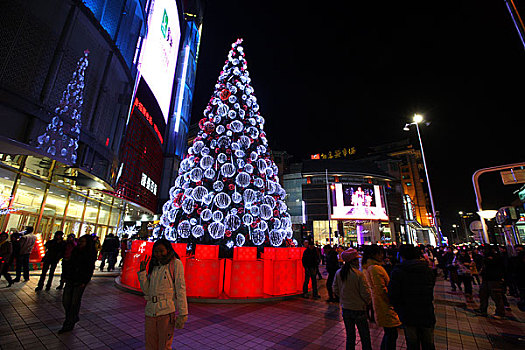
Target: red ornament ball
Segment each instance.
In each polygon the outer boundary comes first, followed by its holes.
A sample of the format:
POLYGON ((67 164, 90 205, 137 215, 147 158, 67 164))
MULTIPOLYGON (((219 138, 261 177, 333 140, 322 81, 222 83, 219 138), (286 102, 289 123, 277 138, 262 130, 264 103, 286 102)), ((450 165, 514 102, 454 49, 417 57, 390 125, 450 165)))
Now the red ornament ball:
POLYGON ((230 96, 231 95, 231 91, 227 89, 224 89, 220 91, 219 96, 223 101, 227 100, 230 96))
POLYGON ((229 184, 228 187, 230 191, 234 190, 235 189, 235 185, 233 184, 229 184))
POLYGON ((230 230, 226 230, 225 233, 225 234, 227 237, 231 237, 232 233, 230 230))

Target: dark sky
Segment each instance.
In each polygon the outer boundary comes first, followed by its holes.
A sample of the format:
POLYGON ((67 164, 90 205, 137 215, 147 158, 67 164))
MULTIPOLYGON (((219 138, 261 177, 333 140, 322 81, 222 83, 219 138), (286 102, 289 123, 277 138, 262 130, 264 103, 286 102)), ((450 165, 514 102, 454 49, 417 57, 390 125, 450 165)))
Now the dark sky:
MULTIPOLYGON (((209 99, 232 42, 242 37, 252 83, 266 123, 265 127, 271 147, 302 158, 311 154, 346 147, 354 147, 358 149, 415 136, 415 129, 407 133, 402 129, 416 111, 432 124, 421 129, 436 208, 441 212, 445 226, 457 222, 457 210, 474 211, 476 207, 471 177, 476 169, 524 161, 522 129, 525 73, 525 52, 503 1, 411 1, 381 2, 361 1, 342 7, 337 2, 257 1, 233 1, 209 1, 205 14, 196 81, 193 121, 198 122, 209 99)), ((482 176, 481 186, 485 209, 495 209, 508 204, 517 197, 511 194, 517 187, 502 186, 499 174, 482 176)))

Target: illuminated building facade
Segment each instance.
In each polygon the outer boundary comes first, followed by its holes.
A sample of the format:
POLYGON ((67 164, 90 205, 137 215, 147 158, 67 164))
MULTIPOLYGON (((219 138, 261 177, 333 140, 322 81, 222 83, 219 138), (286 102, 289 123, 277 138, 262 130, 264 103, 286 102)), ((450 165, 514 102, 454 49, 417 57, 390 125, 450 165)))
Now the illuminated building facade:
POLYGON ((403 194, 404 218, 407 241, 411 243, 418 243, 435 245, 435 241, 433 231, 433 220, 431 207, 427 187, 425 183, 424 168, 420 150, 414 148, 408 139, 403 141, 396 142, 373 147, 371 154, 377 157, 389 158, 394 161, 398 160, 398 168, 394 172, 388 171, 389 174, 398 178, 402 186, 403 194))
MULTIPOLYGON (((159 7, 166 6, 168 16, 164 16, 164 11, 154 13, 149 7, 153 2, 140 0, 90 1, 59 0, 26 2, 16 0, 0 4, 0 50, 7 54, 0 56, 0 120, 3 126, 0 131, 0 229, 21 228, 29 224, 47 240, 57 230, 75 234, 96 233, 103 239, 106 234, 122 232, 119 228, 125 222, 154 219, 162 180, 163 159, 169 133, 179 79, 181 48, 187 37, 200 38, 188 31, 185 10, 179 1, 154 1, 159 7), (48 130, 69 133, 67 127, 74 128, 78 134, 69 145, 74 150, 75 156, 66 160, 64 153, 41 144, 62 142, 48 130), (162 68, 141 55, 150 43, 153 47, 150 57, 156 58, 155 48, 167 54, 162 59, 172 78, 165 74, 162 81, 156 81, 157 71, 149 72, 146 68, 162 68), (76 108, 70 113, 78 123, 71 125, 61 116, 67 107, 76 108), (157 20, 160 12, 160 22, 153 28, 147 28, 152 19, 157 20), (133 167, 132 161, 141 161, 141 167, 133 167), (146 33, 158 36, 148 41, 146 33), (71 100, 81 95, 72 106, 71 100), (160 46, 168 43, 170 50, 160 46)), ((198 44, 191 42, 187 62, 183 107, 187 108, 188 91, 192 93, 196 61, 198 44)), ((180 114, 181 131, 190 117, 187 111, 180 114)))
POLYGON ((0 51, 6 53, 0 59, 0 120, 3 126, 0 131, 0 194, 7 203, 8 212, 0 216, 0 226, 2 230, 30 225, 47 240, 55 230, 78 234, 97 232, 102 238, 109 232, 114 232, 123 214, 125 202, 102 191, 113 191, 116 182, 118 167, 118 157, 135 81, 136 67, 134 59, 138 39, 145 33, 143 4, 138 0, 102 1, 79 1, 61 0, 25 2, 16 0, 0 4, 0 51), (58 150, 51 146, 59 144, 73 134, 66 146, 58 150), (64 115, 74 118, 75 123, 68 123, 64 115), (71 149, 74 153, 74 157, 65 157, 71 149))
POLYGON ((382 171, 370 160, 320 160, 315 159, 289 165, 290 173, 283 176, 284 187, 288 195, 287 203, 297 238, 302 239, 307 236, 313 236, 315 242, 322 244, 329 243, 330 235, 333 243, 348 245, 353 244, 382 243, 386 244, 403 241, 401 229, 402 215, 400 187, 396 184, 396 179, 382 171))

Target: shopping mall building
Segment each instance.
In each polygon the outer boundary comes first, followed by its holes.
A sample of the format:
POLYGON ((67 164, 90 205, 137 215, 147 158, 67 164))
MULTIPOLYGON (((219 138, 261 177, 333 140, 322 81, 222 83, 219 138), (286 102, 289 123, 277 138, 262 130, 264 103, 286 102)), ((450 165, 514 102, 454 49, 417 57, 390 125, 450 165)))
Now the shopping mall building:
POLYGON ((329 242, 341 244, 393 243, 436 244, 435 234, 430 219, 430 205, 421 176, 421 153, 413 147, 408 139, 372 147, 356 153, 354 148, 312 155, 311 159, 298 163, 287 164, 287 155, 279 153, 273 156, 283 172, 282 181, 288 195, 287 204, 292 218, 296 240, 309 236, 322 245, 329 242))
POLYGON ((199 1, 148 1, 140 0, 92 1, 60 0, 27 2, 15 0, 0 5, 0 123, 0 230, 21 229, 28 224, 48 239, 55 230, 78 234, 96 233, 103 239, 106 234, 124 230, 131 232, 139 231, 155 221, 160 198, 167 196, 169 177, 181 156, 185 153, 202 19, 199 1))

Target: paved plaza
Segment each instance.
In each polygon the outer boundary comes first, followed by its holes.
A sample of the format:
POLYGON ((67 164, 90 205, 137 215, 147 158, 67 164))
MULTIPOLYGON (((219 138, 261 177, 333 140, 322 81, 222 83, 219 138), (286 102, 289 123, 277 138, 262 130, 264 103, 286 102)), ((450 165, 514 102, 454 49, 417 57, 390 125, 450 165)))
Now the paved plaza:
MULTIPOLYGON (((5 281, 0 282, 0 349, 144 349, 144 298, 124 292, 116 288, 112 277, 98 273, 86 289, 81 310, 80 321, 72 333, 57 335, 63 320, 60 291, 55 290, 58 279, 54 283, 53 290, 36 292, 37 275, 32 275, 29 282, 18 283, 9 289, 5 288, 5 281)), ((175 331, 174 349, 345 349, 345 331, 338 305, 325 303, 326 289, 322 280, 321 287, 322 300, 296 298, 277 302, 242 304, 213 304, 189 303, 190 316, 184 330, 175 331)), ((466 304, 461 293, 451 293, 448 283, 440 279, 435 290, 435 303, 437 319, 435 337, 436 349, 525 349, 525 314, 516 309, 514 299, 509 298, 513 308, 504 320, 476 316, 472 311, 479 304, 466 304)), ((371 332, 374 349, 379 349, 383 331, 372 323, 371 332)), ((400 330, 398 342, 398 349, 405 349, 404 338, 400 330)), ((494 309, 492 305, 488 312, 494 314, 494 309)))

